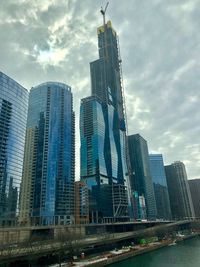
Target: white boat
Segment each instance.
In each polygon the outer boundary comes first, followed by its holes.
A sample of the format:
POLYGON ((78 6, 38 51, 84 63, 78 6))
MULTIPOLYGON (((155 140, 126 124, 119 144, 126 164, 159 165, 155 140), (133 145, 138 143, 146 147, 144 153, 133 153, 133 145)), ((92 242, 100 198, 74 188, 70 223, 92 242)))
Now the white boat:
POLYGON ((172 246, 177 245, 176 241, 173 241, 173 242, 168 245, 168 246, 172 246))

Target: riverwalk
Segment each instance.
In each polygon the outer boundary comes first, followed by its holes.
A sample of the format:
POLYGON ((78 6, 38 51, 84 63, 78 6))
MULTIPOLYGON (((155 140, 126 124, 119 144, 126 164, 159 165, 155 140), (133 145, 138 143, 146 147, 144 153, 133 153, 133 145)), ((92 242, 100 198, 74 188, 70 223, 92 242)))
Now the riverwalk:
MULTIPOLYGON (((137 245, 126 247, 123 248, 119 250, 115 250, 107 252, 95 257, 87 259, 84 259, 70 263, 66 263, 61 266, 66 267, 72 266, 77 267, 100 267, 105 266, 131 258, 135 256, 154 251, 162 248, 168 246, 173 245, 184 240, 188 239, 193 238, 199 235, 198 233, 191 233, 193 234, 182 236, 184 235, 178 236, 174 239, 164 240, 161 242, 157 242, 151 243, 144 245, 137 245)), ((55 265, 51 267, 56 267, 56 265, 55 265)))

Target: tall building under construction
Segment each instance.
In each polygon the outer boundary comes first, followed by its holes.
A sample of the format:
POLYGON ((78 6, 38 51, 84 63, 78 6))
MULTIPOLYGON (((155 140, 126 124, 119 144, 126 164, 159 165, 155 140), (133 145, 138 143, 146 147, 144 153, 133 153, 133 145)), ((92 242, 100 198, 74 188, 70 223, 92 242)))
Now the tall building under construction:
POLYGON ((99 59, 90 63, 91 83, 91 96, 81 100, 80 117, 81 153, 81 180, 87 184, 89 191, 89 200, 90 222, 103 222, 127 220, 129 216, 128 207, 129 207, 127 166, 126 163, 126 129, 124 112, 123 95, 121 68, 121 61, 119 51, 118 37, 116 31, 114 30, 110 21, 105 24, 105 20, 103 25, 97 29, 98 41, 99 59))

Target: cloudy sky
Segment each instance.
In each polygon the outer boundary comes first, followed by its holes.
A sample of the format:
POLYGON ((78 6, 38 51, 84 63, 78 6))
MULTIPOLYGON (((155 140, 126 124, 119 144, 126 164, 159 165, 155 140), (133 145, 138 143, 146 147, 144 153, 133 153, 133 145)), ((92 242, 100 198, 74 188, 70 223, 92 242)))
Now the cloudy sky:
MULTIPOLYGON (((110 0, 107 16, 112 22, 114 27, 118 33, 120 40, 121 55, 123 62, 123 71, 126 94, 126 101, 129 129, 129 134, 140 133, 148 142, 149 152, 162 153, 166 164, 179 160, 183 161, 186 165, 189 179, 200 177, 200 41, 199 27, 200 23, 200 0, 110 0)), ((89 62, 98 58, 96 28, 101 25, 102 19, 99 10, 101 5, 105 5, 106 1, 98 0, 1 0, 0 15, 0 69, 28 89, 44 81, 57 81, 64 82, 71 86, 74 94, 74 107, 76 114, 76 148, 78 155, 80 145, 78 129, 79 125, 79 111, 80 99, 90 95, 90 85, 89 62)), ((77 160, 77 172, 75 176, 79 177, 79 160, 77 160)))

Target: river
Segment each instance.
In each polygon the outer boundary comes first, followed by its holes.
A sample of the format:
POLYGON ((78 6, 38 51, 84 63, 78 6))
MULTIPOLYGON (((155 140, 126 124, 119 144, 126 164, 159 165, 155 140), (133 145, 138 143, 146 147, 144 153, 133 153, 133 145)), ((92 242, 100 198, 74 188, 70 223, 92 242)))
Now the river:
POLYGON ((198 237, 199 238, 194 238, 181 242, 174 246, 166 247, 153 252, 134 257, 133 258, 110 265, 108 266, 113 267, 200 267, 200 238, 198 237))

